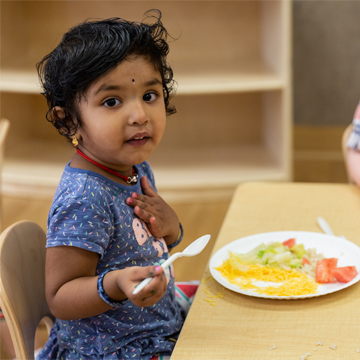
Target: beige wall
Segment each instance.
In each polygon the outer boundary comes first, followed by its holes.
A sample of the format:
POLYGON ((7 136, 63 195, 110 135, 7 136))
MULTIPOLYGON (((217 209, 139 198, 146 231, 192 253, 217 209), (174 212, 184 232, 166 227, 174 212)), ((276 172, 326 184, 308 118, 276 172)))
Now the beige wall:
POLYGON ((360 98, 360 1, 306 1, 302 0, 293 2, 293 66, 294 94, 294 118, 295 124, 324 126, 331 125, 346 125, 351 122, 356 105, 360 98))

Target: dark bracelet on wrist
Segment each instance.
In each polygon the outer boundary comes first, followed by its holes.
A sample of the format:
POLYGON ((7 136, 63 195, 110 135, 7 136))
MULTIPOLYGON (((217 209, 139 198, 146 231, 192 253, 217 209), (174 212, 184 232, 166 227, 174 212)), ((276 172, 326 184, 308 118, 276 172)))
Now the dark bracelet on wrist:
POLYGON ((100 274, 97 281, 97 289, 100 297, 103 301, 109 305, 114 307, 118 307, 124 304, 128 299, 126 299, 118 301, 112 300, 106 293, 103 286, 103 281, 104 277, 107 273, 111 271, 118 270, 117 268, 109 268, 100 274))
POLYGON ((169 245, 168 246, 169 250, 170 249, 176 246, 180 243, 183 238, 183 228, 181 223, 179 223, 180 230, 180 234, 177 240, 173 243, 169 245))

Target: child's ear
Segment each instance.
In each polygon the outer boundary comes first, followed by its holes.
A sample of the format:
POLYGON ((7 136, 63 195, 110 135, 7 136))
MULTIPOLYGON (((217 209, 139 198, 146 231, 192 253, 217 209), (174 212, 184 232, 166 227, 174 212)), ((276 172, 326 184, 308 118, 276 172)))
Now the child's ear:
POLYGON ((66 114, 63 108, 59 106, 55 106, 51 111, 51 116, 53 120, 64 119, 66 116, 66 114))

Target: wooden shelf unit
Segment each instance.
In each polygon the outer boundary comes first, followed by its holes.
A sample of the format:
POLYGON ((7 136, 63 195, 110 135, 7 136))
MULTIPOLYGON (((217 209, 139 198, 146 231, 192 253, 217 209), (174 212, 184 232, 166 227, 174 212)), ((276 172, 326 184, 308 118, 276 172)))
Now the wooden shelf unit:
POLYGON ((174 70, 174 77, 178 84, 177 93, 173 101, 179 112, 169 118, 163 141, 149 160, 154 170, 159 191, 173 200, 228 196, 239 182, 261 180, 287 181, 291 179, 291 128, 292 124, 291 85, 291 0, 268 1, 198 1, 47 1, 31 1, 1 2, 1 71, 0 76, 1 116, 10 119, 11 127, 6 146, 3 173, 3 191, 8 194, 47 197, 52 196, 66 162, 70 160, 74 151, 70 146, 45 119, 46 101, 39 93, 40 89, 34 65, 58 44, 64 32, 88 18, 105 18, 117 16, 132 20, 141 21, 146 10, 157 8, 162 11, 164 24, 171 35, 169 62, 174 70))

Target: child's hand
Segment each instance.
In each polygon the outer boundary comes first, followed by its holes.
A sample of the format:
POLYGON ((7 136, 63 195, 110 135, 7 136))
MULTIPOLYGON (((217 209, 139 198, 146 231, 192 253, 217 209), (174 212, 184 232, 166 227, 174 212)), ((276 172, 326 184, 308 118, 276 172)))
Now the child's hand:
POLYGON ((347 165, 349 174, 352 181, 359 187, 360 187, 360 151, 355 150, 349 148, 347 152, 347 165))
POLYGON ((153 266, 141 267, 135 266, 137 267, 129 267, 121 271, 117 277, 117 285, 132 303, 140 307, 144 307, 153 305, 165 294, 167 287, 167 280, 165 275, 161 266, 153 266), (150 283, 145 286, 138 294, 134 295, 133 292, 138 284, 143 280, 149 277, 153 278, 150 283))
POLYGON ((179 219, 174 211, 154 190, 149 184, 146 177, 142 177, 140 181, 144 195, 133 192, 132 196, 126 199, 126 203, 130 206, 134 208, 134 211, 137 216, 148 224, 151 233, 156 237, 163 237, 168 245, 176 241, 179 234, 179 219))

